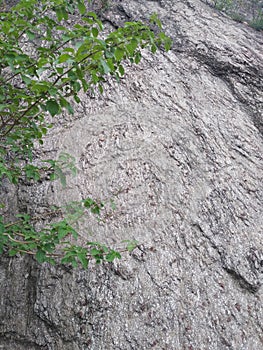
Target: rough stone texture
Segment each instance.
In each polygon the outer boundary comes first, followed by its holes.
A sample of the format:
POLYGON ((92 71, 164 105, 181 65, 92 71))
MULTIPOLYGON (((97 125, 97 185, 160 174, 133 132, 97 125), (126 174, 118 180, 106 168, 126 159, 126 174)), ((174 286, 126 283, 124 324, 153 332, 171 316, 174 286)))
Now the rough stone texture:
POLYGON ((114 199, 117 209, 106 216, 103 225, 91 217, 81 224, 83 239, 91 238, 116 245, 123 239, 134 238, 142 243, 130 256, 126 254, 120 262, 103 266, 91 266, 88 271, 68 269, 64 267, 39 266, 29 258, 1 259, 0 272, 1 285, 0 348, 7 350, 120 350, 128 349, 191 350, 259 350, 263 348, 262 299, 263 268, 262 231, 262 109, 263 72, 262 34, 220 15, 198 0, 175 1, 171 0, 149 1, 114 1, 115 6, 104 14, 106 23, 117 25, 124 20, 143 19, 152 12, 158 12, 164 24, 165 31, 174 38, 174 46, 172 52, 159 54, 154 57, 146 53, 142 64, 129 70, 125 79, 119 84, 109 81, 104 97, 91 98, 84 97, 74 118, 65 116, 65 123, 57 126, 46 140, 45 155, 53 155, 60 151, 69 152, 76 157, 79 170, 78 177, 69 179, 68 188, 63 189, 57 184, 43 183, 39 186, 21 187, 18 191, 18 206, 40 215, 50 205, 92 196, 99 199, 114 199))

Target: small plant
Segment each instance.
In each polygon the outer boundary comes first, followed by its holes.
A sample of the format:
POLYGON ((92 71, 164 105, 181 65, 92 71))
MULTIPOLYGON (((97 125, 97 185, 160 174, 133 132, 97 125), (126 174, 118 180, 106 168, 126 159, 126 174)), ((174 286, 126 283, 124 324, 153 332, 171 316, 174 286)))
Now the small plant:
POLYGON ((262 17, 263 17, 262 8, 262 0, 241 1, 243 0, 213 0, 212 3, 214 7, 220 11, 222 11, 229 15, 232 19, 238 22, 242 22, 246 21, 253 28, 257 30, 263 30, 262 17))
POLYGON ((76 244, 79 236, 76 230, 69 222, 74 221, 84 215, 86 209, 90 210, 93 214, 100 215, 100 212, 103 207, 102 203, 97 203, 89 197, 81 202, 75 203, 70 208, 70 215, 67 215, 61 208, 57 208, 47 213, 46 218, 56 215, 65 216, 60 220, 53 223, 41 229, 35 229, 34 225, 34 221, 40 218, 33 218, 26 214, 18 215, 15 222, 5 224, 2 216, 0 216, 0 255, 8 248, 9 256, 13 256, 19 253, 24 254, 33 255, 39 263, 46 262, 54 264, 58 261, 62 263, 69 264, 76 268, 80 264, 83 268, 87 268, 90 260, 95 260, 96 263, 101 263, 102 261, 111 262, 115 259, 121 259, 121 251, 132 251, 139 243, 135 241, 125 241, 126 248, 115 250, 108 247, 103 243, 87 241, 84 246, 76 244), (71 209, 74 208, 74 213, 71 209))
POLYGON ((245 21, 245 19, 243 15, 236 13, 230 13, 230 17, 235 21, 241 23, 245 21))
POLYGON ((214 5, 218 10, 227 12, 232 6, 233 5, 233 1, 231 0, 215 0, 214 3, 214 5))
POLYGON ((263 13, 259 13, 257 17, 253 20, 249 22, 249 25, 256 30, 260 31, 263 30, 263 13))

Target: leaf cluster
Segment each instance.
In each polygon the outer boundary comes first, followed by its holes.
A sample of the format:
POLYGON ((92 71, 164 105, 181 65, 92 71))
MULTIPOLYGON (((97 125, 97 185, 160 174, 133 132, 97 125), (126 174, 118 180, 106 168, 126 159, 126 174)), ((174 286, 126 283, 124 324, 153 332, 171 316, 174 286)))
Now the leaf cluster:
MULTIPOLYGON (((39 263, 48 262, 52 264, 59 262, 77 267, 80 264, 83 268, 87 268, 90 261, 93 260, 97 263, 105 262, 111 262, 115 259, 121 259, 120 251, 126 251, 130 252, 137 247, 138 242, 126 240, 126 247, 117 251, 101 243, 88 241, 84 244, 78 245, 79 234, 69 221, 73 223, 82 216, 87 208, 92 212, 99 215, 100 211, 103 206, 101 203, 97 203, 90 198, 88 198, 79 203, 74 203, 66 208, 68 212, 64 216, 61 220, 52 223, 41 229, 36 229, 34 223, 35 219, 26 214, 17 215, 17 221, 5 224, 3 216, 0 216, 0 254, 7 250, 10 257, 18 254, 26 254, 33 255, 39 263)), ((56 208, 53 212, 48 213, 48 217, 53 214, 59 214, 63 216, 63 212, 61 208, 56 208)))

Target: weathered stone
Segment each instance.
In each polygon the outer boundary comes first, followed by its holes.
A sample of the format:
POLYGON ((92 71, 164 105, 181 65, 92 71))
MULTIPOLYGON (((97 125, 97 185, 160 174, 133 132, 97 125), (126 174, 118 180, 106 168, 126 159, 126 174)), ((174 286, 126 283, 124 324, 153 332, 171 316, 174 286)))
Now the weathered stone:
POLYGON ((203 2, 196 0, 174 1, 170 0, 146 1, 115 1, 103 17, 111 25, 117 26, 125 20, 144 19, 153 12, 157 12, 164 24, 164 29, 174 40, 173 51, 153 56, 146 52, 142 64, 128 70, 127 76, 119 84, 109 80, 104 96, 91 99, 84 95, 74 118, 65 115, 64 123, 59 123, 46 140, 43 153, 66 151, 76 157, 79 170, 77 177, 68 179, 68 187, 64 189, 58 184, 45 183, 29 187, 21 186, 18 191, 18 205, 39 215, 52 204, 62 204, 69 200, 78 200, 90 195, 101 200, 114 198, 117 208, 100 223, 92 216, 80 225, 83 239, 100 240, 116 246, 124 239, 137 239, 141 244, 130 256, 126 254, 121 261, 103 266, 91 266, 88 271, 67 269, 63 267, 38 266, 31 258, 2 258, 0 268, 1 288, 1 329, 0 346, 6 350, 108 350, 115 349, 220 350, 228 349, 260 350, 263 344, 262 305, 263 261, 262 242, 262 110, 263 72, 262 35, 250 28, 221 16, 203 2))

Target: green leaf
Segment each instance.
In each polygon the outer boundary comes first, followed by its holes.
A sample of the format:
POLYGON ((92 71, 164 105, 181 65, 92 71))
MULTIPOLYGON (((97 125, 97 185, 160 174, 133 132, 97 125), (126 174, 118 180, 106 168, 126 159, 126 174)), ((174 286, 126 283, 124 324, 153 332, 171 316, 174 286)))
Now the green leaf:
POLYGON ((10 249, 8 253, 10 257, 12 257, 16 255, 17 254, 17 250, 13 249, 11 251, 10 249))
POLYGON ((61 8, 58 8, 54 11, 56 11, 56 15, 59 22, 60 21, 63 19, 63 10, 62 12, 61 8))
POLYGON ((169 37, 165 42, 164 44, 165 50, 166 52, 170 50, 172 45, 172 41, 170 39, 169 41, 169 37))
POLYGON ((102 59, 101 58, 100 62, 103 68, 105 74, 108 74, 111 70, 107 63, 102 59))
POLYGON ((137 52, 135 56, 135 63, 138 64, 141 60, 141 53, 139 52, 137 52))
POLYGON ((86 12, 86 8, 83 2, 78 2, 78 4, 77 4, 80 14, 82 15, 86 12))
POLYGON ((55 178, 53 179, 59 179, 62 185, 62 187, 66 187, 66 176, 62 170, 62 169, 56 166, 54 170, 55 170, 55 178))
POLYGON ((44 66, 49 62, 48 58, 44 57, 42 57, 38 60, 37 64, 38 68, 42 68, 44 66))
POLYGON ((56 30, 66 31, 68 29, 66 27, 62 26, 58 25, 60 26, 56 26, 56 30))
POLYGON ((100 83, 98 86, 98 88, 100 93, 102 94, 104 90, 103 91, 103 87, 100 83))
POLYGON ((69 47, 66 47, 62 50, 65 52, 69 52, 74 54, 75 50, 73 48, 69 47))
POLYGON ((90 198, 88 198, 84 200, 84 205, 86 208, 90 208, 92 205, 97 204, 90 198))
POLYGON ((35 33, 31 32, 33 31, 27 30, 26 33, 27 37, 28 35, 29 40, 34 40, 35 38, 35 33))
POLYGON ((67 109, 70 114, 74 114, 74 110, 72 106, 70 105, 72 104, 68 104, 66 108, 67 108, 67 109))
POLYGON ((48 100, 45 106, 47 110, 52 116, 52 117, 59 113, 60 108, 59 107, 58 103, 54 100, 48 100))
POLYGON ((125 73, 124 67, 121 65, 119 65, 118 69, 121 76, 123 76, 125 73))
POLYGON ((72 246, 71 248, 70 246, 71 250, 67 251, 63 258, 62 257, 61 261, 63 264, 66 263, 71 263, 74 259, 75 261, 76 253, 75 251, 72 251, 72 246))
POLYGON ((117 259, 121 259, 121 257, 120 253, 113 250, 112 250, 105 256, 105 260, 109 262, 111 262, 117 258, 117 259))
POLYGON ((96 204, 91 208, 91 212, 94 214, 100 215, 100 212, 101 208, 96 204))
MULTIPOLYGON (((91 12, 91 11, 87 13, 87 17, 91 17, 95 20, 97 20, 97 16, 95 12, 91 12)), ((88 0, 90 1, 92 0, 88 0)))
POLYGON ((66 108, 69 113, 72 114, 74 113, 73 107, 71 105, 65 98, 61 97, 60 100, 60 105, 62 108, 66 108))
POLYGON ((154 43, 151 47, 151 51, 152 53, 156 53, 157 49, 157 47, 154 43))
POLYGON ((50 176, 50 181, 54 181, 58 179, 58 178, 57 174, 53 173, 51 173, 50 176))
POLYGON ((111 208, 112 210, 116 210, 116 202, 115 204, 114 200, 111 199, 110 202, 111 208))
POLYGON ((58 73, 58 74, 62 75, 64 71, 64 68, 62 67, 56 67, 56 69, 58 73))
POLYGON ((97 38, 96 37, 98 36, 99 32, 97 28, 95 27, 92 28, 92 33, 93 37, 97 38))
POLYGON ((68 20, 68 13, 65 7, 63 6, 62 5, 61 10, 62 14, 64 19, 67 20, 68 20))
POLYGON ((89 261, 88 260, 84 252, 84 255, 83 253, 79 253, 78 255, 77 253, 77 256, 83 268, 86 269, 88 266, 89 261))
POLYGON ((134 250, 138 245, 138 241, 134 240, 125 240, 122 242, 127 242, 126 249, 130 252, 134 250))
POLYGON ((71 264, 73 268, 77 268, 78 267, 78 263, 77 263, 76 259, 75 259, 71 261, 71 264))
POLYGON ((79 236, 78 232, 72 228, 70 233, 71 233, 74 239, 77 240, 79 236))
POLYGON ((72 60, 72 56, 68 54, 61 54, 58 59, 58 61, 57 59, 58 63, 62 63, 68 61, 68 60, 72 60))
POLYGON ((162 24, 156 13, 153 13, 151 17, 150 18, 150 22, 156 24, 160 29, 162 28, 162 24))
POLYGON ((95 248, 92 248, 90 252, 91 256, 95 259, 96 263, 100 263, 103 259, 103 251, 100 250, 95 248))
POLYGON ((115 50, 114 55, 117 61, 121 61, 125 54, 125 51, 121 48, 117 47, 115 50))
POLYGON ((66 237, 69 233, 70 232, 66 229, 68 228, 62 227, 60 228, 58 228, 58 236, 59 240, 61 240, 66 237))
POLYGON ((38 250, 35 256, 36 260, 40 263, 42 263, 46 261, 46 255, 44 251, 40 249, 41 250, 38 250))
POLYGON ((132 39, 130 43, 127 46, 126 44, 126 48, 129 54, 132 56, 134 55, 134 51, 135 51, 138 45, 138 43, 136 39, 132 39))
POLYGON ((112 72, 116 69, 114 63, 113 64, 113 59, 112 58, 108 58, 107 61, 107 63, 110 69, 111 69, 111 73, 112 72))
POLYGON ((25 166, 25 173, 27 178, 30 179, 35 179, 33 180, 38 181, 40 178, 39 169, 37 167, 30 164, 29 164, 25 166))

